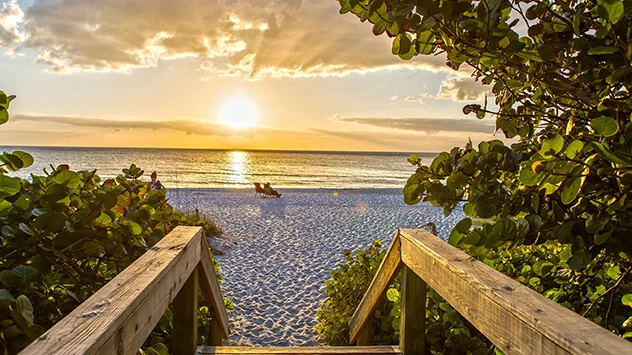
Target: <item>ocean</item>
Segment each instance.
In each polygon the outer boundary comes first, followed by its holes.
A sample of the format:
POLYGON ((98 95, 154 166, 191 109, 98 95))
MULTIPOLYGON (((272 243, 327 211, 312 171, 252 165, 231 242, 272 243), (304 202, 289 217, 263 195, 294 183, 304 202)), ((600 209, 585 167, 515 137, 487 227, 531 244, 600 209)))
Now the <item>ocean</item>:
MULTIPOLYGON (((145 170, 147 176, 153 171, 158 172, 158 178, 167 188, 251 188, 254 182, 271 183, 274 188, 402 188, 408 178, 416 169, 406 161, 411 153, 355 152, 267 151, 180 149, 44 147, 1 147, 5 151, 22 150, 31 154, 36 162, 32 167, 20 171, 15 174, 28 179, 31 173, 38 175, 43 174, 43 169, 51 170, 50 165, 69 164, 72 170, 95 170, 102 177, 113 177, 133 163, 145 170)), ((425 163, 429 163, 437 154, 421 152, 420 156, 425 163)))

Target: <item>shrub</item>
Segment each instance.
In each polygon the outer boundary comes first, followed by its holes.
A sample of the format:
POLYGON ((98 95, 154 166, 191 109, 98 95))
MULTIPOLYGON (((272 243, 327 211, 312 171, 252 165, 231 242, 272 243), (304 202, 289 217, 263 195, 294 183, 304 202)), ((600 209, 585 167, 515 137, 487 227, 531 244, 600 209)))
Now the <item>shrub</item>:
MULTIPOLYGON (((382 248, 381 242, 377 240, 367 249, 358 251, 355 256, 348 250, 344 251, 346 262, 331 272, 331 279, 326 281, 326 290, 328 297, 317 312, 318 324, 316 330, 323 341, 329 345, 349 345, 349 321, 368 288, 386 253, 382 248)), ((429 289, 427 295, 426 322, 426 337, 432 353, 439 354, 460 354, 474 351, 484 353, 491 349, 490 345, 478 331, 465 320, 435 292, 429 289)), ((372 344, 398 344, 401 308, 400 287, 400 277, 397 277, 386 293, 386 299, 378 305, 377 309, 370 321, 373 326, 372 344)))
MULTIPOLYGON (((630 270, 622 270, 607 253, 602 253, 581 271, 573 270, 567 264, 572 255, 570 247, 549 243, 496 250, 487 256, 483 262, 549 298, 578 313, 624 338, 632 338, 632 287, 620 281, 628 277, 630 270)), ((355 257, 348 251, 343 252, 347 261, 331 272, 331 279, 326 282, 327 299, 317 312, 319 323, 317 330, 323 341, 330 345, 348 345, 349 322, 371 282, 385 254, 378 239, 368 250, 359 250, 355 257)), ((487 339, 461 316, 432 289, 428 289, 426 304, 426 339, 432 354, 485 353, 494 349, 487 339)), ((374 344, 397 344, 399 336, 400 306, 399 277, 388 289, 384 303, 379 305, 371 320, 374 332, 372 340, 374 344)))
MULTIPOLYGON (((32 181, 2 175, 5 181, 11 181, 13 188, 8 191, 7 184, 1 185, 0 218, 2 238, 0 244, 0 281, 4 287, 0 292, 2 345, 10 353, 14 353, 26 345, 45 330, 53 325, 129 265, 177 225, 199 223, 200 220, 175 211, 166 199, 166 189, 155 189, 153 183, 140 180, 144 172, 134 165, 115 178, 102 180, 94 171, 72 171, 64 164, 43 176, 32 176, 32 181)), ((205 230, 215 234, 220 230, 211 222, 205 222, 205 230)))

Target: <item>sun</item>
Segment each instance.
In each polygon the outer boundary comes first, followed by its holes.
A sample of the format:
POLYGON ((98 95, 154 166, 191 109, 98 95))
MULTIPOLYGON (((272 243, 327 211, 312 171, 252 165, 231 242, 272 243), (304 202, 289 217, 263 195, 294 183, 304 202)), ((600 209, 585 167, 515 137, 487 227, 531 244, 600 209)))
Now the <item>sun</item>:
POLYGON ((237 129, 242 129, 254 126, 257 122, 258 114, 256 106, 246 97, 241 96, 237 96, 229 99, 219 108, 219 122, 224 125, 237 129))

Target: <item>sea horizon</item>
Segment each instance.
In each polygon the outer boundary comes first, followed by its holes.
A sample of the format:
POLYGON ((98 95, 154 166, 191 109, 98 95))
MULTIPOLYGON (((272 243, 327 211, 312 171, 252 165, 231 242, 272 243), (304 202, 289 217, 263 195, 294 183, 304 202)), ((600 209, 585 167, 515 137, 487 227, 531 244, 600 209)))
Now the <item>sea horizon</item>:
POLYGON ((12 145, 0 145, 1 149, 9 148, 15 150, 21 150, 18 148, 55 149, 101 149, 105 150, 110 149, 148 150, 156 149, 161 150, 183 150, 206 151, 234 151, 257 152, 275 152, 298 153, 332 153, 352 154, 356 153, 361 154, 422 154, 431 154, 436 155, 440 153, 440 151, 429 152, 399 151, 395 150, 391 151, 383 150, 317 150, 281 149, 266 149, 244 148, 213 148, 191 147, 117 147, 95 146, 66 146, 44 145, 12 145))
MULTIPOLYGON (((337 189, 402 188, 415 169, 407 160, 411 153, 407 152, 320 151, 224 149, 164 148, 111 148, 103 147, 1 146, 5 151, 24 150, 34 157, 34 165, 13 174, 28 179, 31 174, 40 175, 61 164, 68 164, 72 170, 97 170, 98 175, 105 178, 119 175, 122 169, 134 164, 145 170, 146 175, 156 172, 161 183, 168 188, 253 188, 253 182, 269 182, 276 188, 326 188, 337 189)), ((437 153, 417 153, 425 163, 430 163, 437 153)))

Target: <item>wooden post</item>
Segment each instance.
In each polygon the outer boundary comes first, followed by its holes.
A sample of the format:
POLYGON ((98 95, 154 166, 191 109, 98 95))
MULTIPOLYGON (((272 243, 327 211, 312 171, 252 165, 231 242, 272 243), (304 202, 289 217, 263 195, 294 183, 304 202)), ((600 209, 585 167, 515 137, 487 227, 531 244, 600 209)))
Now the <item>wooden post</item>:
POLYGON ((400 348, 403 355, 421 355, 425 354, 425 329, 426 283, 411 270, 405 266, 402 271, 401 291, 400 344, 400 348))
POLYGON ((211 321, 211 325, 209 341, 209 345, 214 346, 221 346, 223 343, 223 336, 221 327, 217 318, 217 315, 213 314, 213 317, 211 321))
POLYGON ((356 342, 356 346, 366 346, 371 345, 372 341, 373 331, 372 320, 373 319, 369 318, 359 332, 358 338, 357 338, 356 342))
POLYGON ((196 267, 191 274, 174 300, 173 315, 173 354, 194 354, 197 346, 197 321, 198 299, 197 287, 198 285, 198 272, 196 267))

